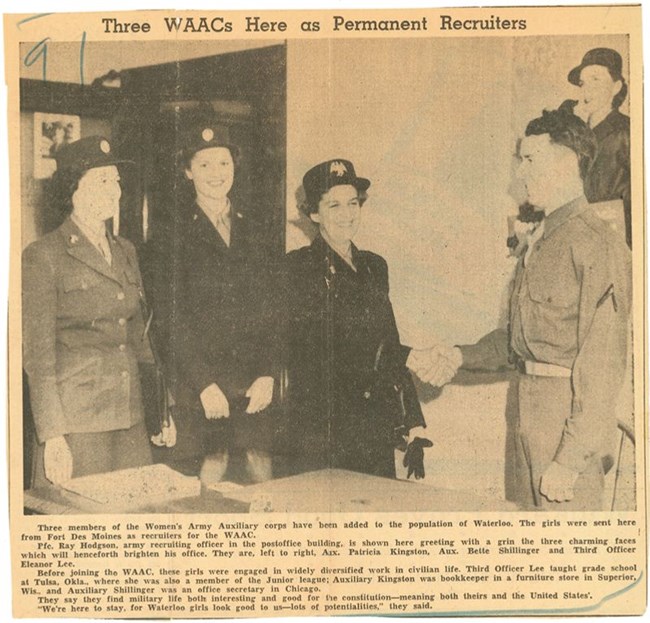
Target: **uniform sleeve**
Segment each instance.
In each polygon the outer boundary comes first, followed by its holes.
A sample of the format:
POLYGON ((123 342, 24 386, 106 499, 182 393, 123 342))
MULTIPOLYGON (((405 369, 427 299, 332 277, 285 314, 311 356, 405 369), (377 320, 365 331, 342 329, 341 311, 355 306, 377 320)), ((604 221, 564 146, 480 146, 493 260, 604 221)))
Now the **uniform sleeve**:
POLYGON ((378 258, 378 268, 380 275, 381 287, 385 289, 386 296, 389 300, 387 308, 388 340, 386 352, 388 361, 383 364, 380 360, 379 365, 389 370, 392 378, 399 380, 402 390, 401 398, 404 415, 404 425, 409 430, 416 427, 426 427, 425 421, 415 385, 406 364, 411 348, 401 344, 400 338, 392 306, 389 297, 389 289, 388 266, 383 258, 378 258))
POLYGON ((42 443, 49 439, 65 434, 65 419, 57 385, 56 363, 57 290, 54 270, 46 249, 37 243, 25 249, 22 259, 22 308, 23 366, 28 378, 31 405, 38 440, 42 443))
POLYGON ((483 337, 476 344, 459 346, 462 354, 462 368, 469 370, 478 370, 495 371, 506 367, 510 367, 509 335, 507 329, 496 329, 483 337))
POLYGON ((584 259, 579 259, 576 266, 581 278, 581 289, 578 324, 578 352, 572 371, 573 400, 571 413, 566 421, 561 442, 555 456, 555 461, 578 472, 582 472, 593 455, 603 449, 615 426, 615 408, 625 375, 631 298, 631 274, 630 257, 627 249, 615 244, 602 244, 584 259))
MULTIPOLYGON (((140 309, 135 315, 129 324, 130 342, 133 346, 136 354, 137 360, 142 363, 154 364, 154 359, 150 343, 149 333, 145 334, 145 328, 147 320, 144 316, 147 306, 142 298, 140 309)), ((141 298, 144 297, 144 290, 136 251, 134 246, 129 241, 121 240, 127 254, 128 261, 136 275, 141 298)))

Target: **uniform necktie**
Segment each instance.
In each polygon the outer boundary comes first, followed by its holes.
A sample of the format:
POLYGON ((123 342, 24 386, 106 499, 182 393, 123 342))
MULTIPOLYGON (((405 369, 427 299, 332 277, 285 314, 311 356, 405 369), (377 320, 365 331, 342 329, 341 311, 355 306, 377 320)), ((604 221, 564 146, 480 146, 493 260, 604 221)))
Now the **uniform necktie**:
POLYGON ((540 240, 543 235, 544 231, 544 222, 542 219, 527 235, 527 246, 524 257, 524 266, 526 266, 532 253, 536 243, 540 240))
POLYGON ((229 248, 230 244, 231 229, 230 214, 229 210, 224 211, 224 212, 217 216, 215 226, 218 232, 225 243, 229 248))
POLYGON ((110 266, 112 263, 112 255, 109 243, 105 235, 101 235, 97 240, 97 245, 103 257, 107 262, 110 266))

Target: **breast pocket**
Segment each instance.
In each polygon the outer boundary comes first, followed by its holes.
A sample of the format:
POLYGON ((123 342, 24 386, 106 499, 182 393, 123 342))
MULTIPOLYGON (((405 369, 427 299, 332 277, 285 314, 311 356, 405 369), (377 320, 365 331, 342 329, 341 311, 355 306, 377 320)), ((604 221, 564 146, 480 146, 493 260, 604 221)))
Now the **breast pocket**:
POLYGON ((564 277, 556 270, 554 274, 549 271, 548 273, 533 273, 528 275, 528 289, 529 295, 532 301, 539 305, 550 308, 564 309, 577 308, 578 296, 578 287, 575 280, 571 280, 564 277))
POLYGON ((66 275, 63 279, 63 290, 65 294, 76 293, 82 293, 91 290, 100 284, 100 278, 96 275, 90 272, 85 272, 66 275))

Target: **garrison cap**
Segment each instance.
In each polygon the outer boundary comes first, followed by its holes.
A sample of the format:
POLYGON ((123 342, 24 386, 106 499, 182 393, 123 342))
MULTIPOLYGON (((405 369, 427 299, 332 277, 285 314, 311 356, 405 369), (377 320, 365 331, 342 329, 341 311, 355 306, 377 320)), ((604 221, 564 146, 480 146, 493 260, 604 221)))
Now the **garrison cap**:
POLYGON ((238 147, 232 144, 228 127, 214 123, 204 123, 202 124, 194 124, 181 130, 179 138, 179 152, 182 159, 187 163, 198 152, 204 149, 216 147, 223 147, 229 149, 233 157, 239 156, 238 147))
POLYGON ((599 65, 607 68, 613 81, 622 80, 622 59, 620 54, 614 50, 609 48, 594 48, 585 54, 580 65, 572 69, 568 75, 568 81, 572 84, 579 86, 580 82, 580 74, 585 67, 592 65, 599 65))
POLYGON ((339 185, 353 185, 359 192, 363 192, 369 188, 370 182, 368 179, 357 177, 354 166, 350 161, 343 159, 334 159, 319 164, 309 170, 303 177, 303 185, 307 199, 310 204, 317 205, 322 195, 327 192, 333 187, 339 185))
POLYGON ((115 165, 123 163, 132 163, 132 161, 116 157, 108 140, 101 136, 89 136, 64 145, 56 152, 55 157, 58 171, 66 170, 80 173, 92 168, 115 165))

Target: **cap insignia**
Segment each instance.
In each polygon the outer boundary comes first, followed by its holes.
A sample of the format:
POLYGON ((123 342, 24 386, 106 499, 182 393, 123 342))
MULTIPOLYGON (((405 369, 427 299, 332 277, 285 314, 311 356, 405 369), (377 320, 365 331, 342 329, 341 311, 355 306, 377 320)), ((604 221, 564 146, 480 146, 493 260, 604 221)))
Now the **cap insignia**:
POLYGON ((330 166, 330 174, 334 174, 338 177, 342 177, 347 171, 346 166, 342 162, 338 161, 333 161, 330 166))
POLYGON ((102 152, 106 154, 110 153, 110 145, 107 140, 101 140, 99 146, 102 152))
POLYGON ((213 140, 214 136, 214 131, 210 128, 205 128, 202 132, 202 138, 205 142, 209 142, 213 140))

